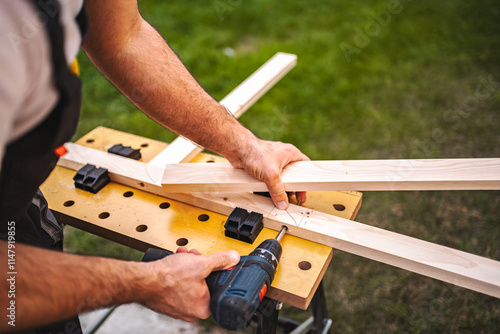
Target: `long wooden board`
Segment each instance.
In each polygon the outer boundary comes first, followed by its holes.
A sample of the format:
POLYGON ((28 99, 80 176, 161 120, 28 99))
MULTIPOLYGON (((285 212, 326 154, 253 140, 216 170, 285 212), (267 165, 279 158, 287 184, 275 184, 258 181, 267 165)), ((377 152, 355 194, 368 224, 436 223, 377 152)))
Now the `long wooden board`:
MULTIPOLYGON (((219 102, 228 109, 228 111, 237 118, 239 117, 296 65, 297 59, 297 55, 279 52, 269 60, 219 102)), ((183 137, 179 136, 163 151, 149 162, 153 165, 163 167, 168 164, 184 162, 188 162, 204 149, 202 147, 183 137)))
MULTIPOLYGON (((406 160, 363 160, 341 161, 304 161, 292 163, 283 169, 282 178, 286 191, 353 190, 361 191, 412 190, 500 190, 500 158, 483 158, 481 159, 428 159, 406 160)), ((266 184, 250 176, 243 170, 234 168, 228 163, 218 163, 209 165, 193 164, 174 164, 166 166, 163 178, 162 185, 165 192, 242 192, 267 191, 266 184)))
POLYGON ((385 230, 368 225, 307 209, 291 204, 286 211, 278 210, 269 199, 249 193, 238 194, 234 193, 188 194, 165 194, 182 202, 209 209, 218 213, 227 214, 236 206, 263 213, 265 226, 272 229, 279 230, 284 224, 289 227, 289 234, 313 241, 344 251, 450 283, 476 291, 500 298, 500 262, 385 230))
POLYGON ((263 213, 265 226, 272 229, 279 230, 283 224, 289 227, 289 234, 418 273, 476 291, 500 298, 500 262, 395 233, 291 204, 287 211, 278 210, 270 199, 250 193, 190 193, 164 193, 158 181, 158 172, 146 164, 84 147, 74 144, 67 144, 68 153, 60 159, 60 165, 74 169, 87 163, 92 163, 108 169, 113 180, 169 198, 227 215, 237 206, 263 213))

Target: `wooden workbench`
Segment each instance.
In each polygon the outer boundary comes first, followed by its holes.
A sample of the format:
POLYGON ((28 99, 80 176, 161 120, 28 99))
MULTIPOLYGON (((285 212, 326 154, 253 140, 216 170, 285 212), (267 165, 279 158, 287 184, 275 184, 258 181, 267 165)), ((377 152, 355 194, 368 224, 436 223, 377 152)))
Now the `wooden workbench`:
MULTIPOLYGON (((229 238, 224 236, 224 224, 227 217, 222 215, 115 183, 110 183, 99 192, 94 194, 75 188, 73 179, 74 171, 58 166, 44 183, 41 188, 49 203, 50 209, 54 211, 61 222, 115 241, 141 251, 153 246, 174 251, 179 245, 197 249, 203 254, 210 254, 221 250, 235 249, 242 255, 246 255, 265 239, 275 237, 276 231, 264 228, 253 245, 229 238)), ((331 260, 332 248, 286 234, 282 241, 283 253, 274 282, 267 296, 302 309, 307 308, 331 260)), ((98 127, 78 140, 78 144, 105 151, 115 143, 141 150, 142 162, 149 162, 169 144, 102 127, 98 127)), ((309 192, 305 207, 349 219, 354 219, 361 205, 362 194, 358 192, 342 191, 343 192, 309 192)), ((210 154, 200 153, 191 162, 222 162, 226 159, 210 154)))

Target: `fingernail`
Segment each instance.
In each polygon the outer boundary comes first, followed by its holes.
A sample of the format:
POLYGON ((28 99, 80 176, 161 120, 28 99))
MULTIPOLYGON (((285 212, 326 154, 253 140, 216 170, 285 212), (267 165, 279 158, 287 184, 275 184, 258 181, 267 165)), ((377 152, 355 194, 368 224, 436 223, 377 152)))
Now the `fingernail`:
POLYGON ((281 210, 285 210, 287 207, 287 205, 285 201, 281 201, 276 204, 277 208, 281 210))
POLYGON ((230 251, 229 255, 231 262, 231 263, 236 264, 239 262, 240 258, 239 253, 235 251, 230 251))

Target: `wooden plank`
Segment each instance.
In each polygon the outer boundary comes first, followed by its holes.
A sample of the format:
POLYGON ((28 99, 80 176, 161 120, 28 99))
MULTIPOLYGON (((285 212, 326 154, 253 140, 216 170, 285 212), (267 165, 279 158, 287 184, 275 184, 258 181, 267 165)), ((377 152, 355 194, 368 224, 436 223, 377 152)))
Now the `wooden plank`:
POLYGON ((269 90, 285 75, 297 64, 297 56, 293 54, 278 52, 269 60, 243 82, 232 91, 224 98, 219 102, 224 105, 237 119, 263 95, 269 90))
MULTIPOLYGON (((296 65, 297 55, 279 52, 258 69, 224 98, 219 102, 223 105, 237 118, 239 117, 249 108, 278 81, 296 65)), ((183 137, 179 136, 162 152, 149 162, 153 165, 163 167, 167 164, 184 162, 188 162, 204 149, 202 147, 183 137)))
MULTIPOLYGON (((291 163, 283 170, 282 178, 286 191, 341 190, 376 191, 399 190, 500 190, 500 158, 483 158, 481 159, 428 159, 406 160, 364 160, 342 161, 303 161, 291 163)), ((166 166, 163 178, 162 185, 165 192, 242 192, 267 191, 266 184, 250 176, 243 170, 234 168, 228 163, 218 163, 209 165, 191 164, 174 164, 166 166)))
POLYGON ((437 279, 489 295, 500 298, 500 262, 410 237, 342 218, 307 209, 292 204, 286 211, 278 210, 269 199, 249 193, 204 193, 188 194, 174 193, 165 195, 182 202, 194 205, 224 214, 229 214, 236 206, 263 213, 265 226, 272 229, 279 230, 283 224, 289 226, 289 234, 320 243, 341 250, 437 279))
POLYGON ((129 164, 120 157, 90 149, 83 149, 75 144, 66 145, 70 152, 60 159, 61 164, 73 169, 88 162, 110 169, 112 179, 121 181, 133 187, 139 187, 147 191, 156 192, 168 198, 227 215, 237 206, 263 213, 265 227, 278 230, 284 225, 289 226, 289 234, 411 271, 476 291, 500 298, 500 262, 395 233, 291 204, 287 211, 278 210, 270 199, 250 193, 190 193, 165 193, 158 183, 145 185, 145 182, 156 181, 158 176, 150 177, 147 166, 139 168, 137 164, 148 165, 140 162, 129 162, 136 168, 129 168, 122 166, 129 164), (100 158, 101 153, 106 155, 105 159, 100 158), (113 175, 116 171, 125 174, 113 175))

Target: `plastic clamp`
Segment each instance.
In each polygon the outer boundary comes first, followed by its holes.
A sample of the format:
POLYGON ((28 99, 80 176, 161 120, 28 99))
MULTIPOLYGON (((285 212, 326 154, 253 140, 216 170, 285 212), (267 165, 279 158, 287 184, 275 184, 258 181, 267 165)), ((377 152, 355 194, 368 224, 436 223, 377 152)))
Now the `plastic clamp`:
POLYGON ((236 207, 231 213, 226 221, 225 226, 225 236, 229 237, 245 242, 252 244, 255 240, 263 228, 263 215, 259 213, 254 212, 248 213, 248 211, 244 209, 236 207))
POLYGON ((112 147, 108 149, 108 153, 110 153, 137 160, 141 159, 142 156, 140 152, 140 149, 133 149, 129 146, 124 146, 121 144, 117 144, 112 147))
POLYGON ((95 194, 98 192, 106 185, 110 182, 110 178, 108 174, 108 170, 104 168, 96 168, 96 166, 89 164, 87 164, 80 169, 79 169, 73 178, 75 182, 75 187, 95 194))

